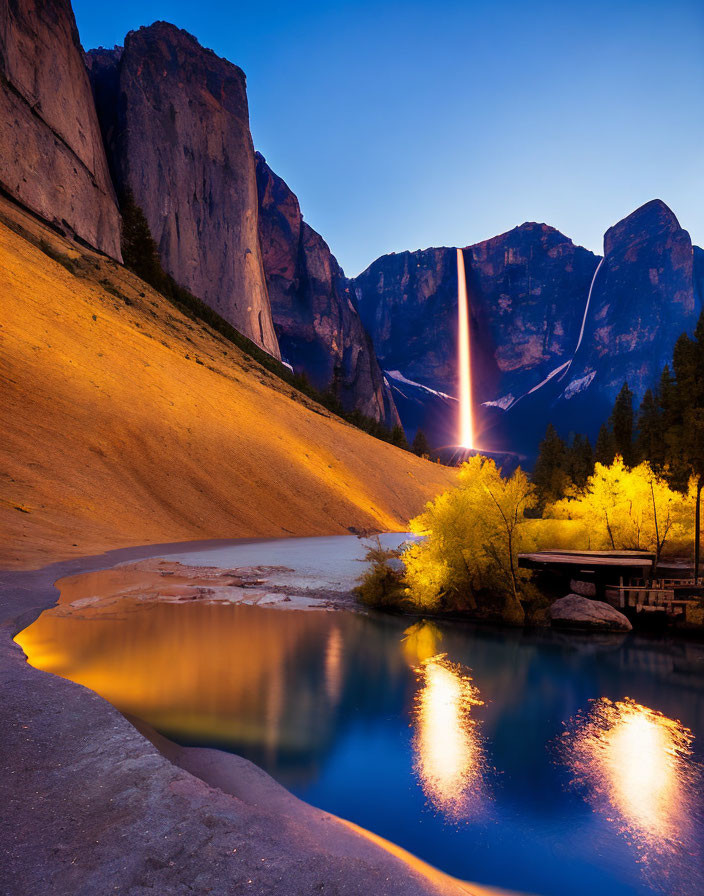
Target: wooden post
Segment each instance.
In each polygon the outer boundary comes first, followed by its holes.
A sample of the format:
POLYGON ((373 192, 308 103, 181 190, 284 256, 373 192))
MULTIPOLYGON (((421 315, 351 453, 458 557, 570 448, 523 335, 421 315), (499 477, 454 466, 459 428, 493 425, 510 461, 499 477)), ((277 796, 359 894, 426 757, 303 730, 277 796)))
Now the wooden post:
POLYGON ((695 534, 694 557, 694 575, 695 581, 699 576, 700 548, 701 526, 701 493, 704 486, 704 475, 700 475, 697 482, 695 517, 695 534))

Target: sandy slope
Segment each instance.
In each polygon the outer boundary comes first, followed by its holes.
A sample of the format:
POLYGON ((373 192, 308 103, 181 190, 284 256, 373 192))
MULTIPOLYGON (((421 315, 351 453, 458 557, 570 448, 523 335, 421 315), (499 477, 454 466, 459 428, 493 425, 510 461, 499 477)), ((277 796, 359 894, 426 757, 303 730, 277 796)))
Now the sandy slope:
POLYGON ((293 391, 207 327, 192 322, 123 267, 67 242, 2 198, 0 210, 0 564, 9 567, 37 567, 55 558, 92 553, 121 545, 217 537, 341 533, 350 527, 400 530, 427 499, 451 482, 452 472, 377 441, 346 424, 293 391), (77 275, 16 232, 18 226, 78 263, 77 275))

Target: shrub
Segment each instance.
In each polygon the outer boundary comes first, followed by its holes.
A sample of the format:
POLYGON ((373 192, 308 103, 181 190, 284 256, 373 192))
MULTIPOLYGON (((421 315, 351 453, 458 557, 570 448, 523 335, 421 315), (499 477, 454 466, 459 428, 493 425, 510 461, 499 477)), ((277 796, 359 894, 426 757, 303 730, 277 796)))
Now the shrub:
POLYGON ((493 460, 477 455, 460 467, 458 485, 448 490, 427 505, 423 513, 410 522, 412 531, 425 537, 423 541, 412 546, 404 553, 405 579, 413 605, 423 611, 449 610, 500 617, 505 622, 520 624, 525 620, 524 604, 534 601, 535 593, 528 586, 531 574, 518 568, 518 552, 526 548, 529 540, 525 512, 536 504, 533 488, 520 468, 509 478, 502 477, 493 460))
POLYGON ((400 560, 401 549, 387 549, 382 546, 378 535, 374 540, 368 544, 364 559, 370 565, 361 577, 354 591, 361 603, 370 608, 401 610, 407 603, 406 589, 403 580, 403 565, 400 560))

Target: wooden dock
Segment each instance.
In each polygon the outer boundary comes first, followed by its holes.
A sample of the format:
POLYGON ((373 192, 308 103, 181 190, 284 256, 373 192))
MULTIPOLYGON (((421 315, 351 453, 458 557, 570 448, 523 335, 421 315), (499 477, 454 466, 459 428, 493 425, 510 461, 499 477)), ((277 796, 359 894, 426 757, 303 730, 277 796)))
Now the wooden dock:
POLYGON ((622 576, 618 588, 606 588, 606 596, 617 598, 610 601, 620 609, 632 609, 639 613, 664 613, 670 616, 681 616, 686 618, 687 607, 698 605, 704 589, 701 579, 681 580, 664 579, 644 580, 631 580, 625 584, 622 576))
POLYGON ((686 618, 687 609, 698 605, 704 595, 704 578, 687 577, 684 567, 682 577, 655 577, 655 553, 644 551, 577 551, 556 550, 519 554, 519 567, 538 571, 553 588, 558 584, 566 589, 580 584, 592 586, 594 598, 605 601, 620 610, 638 614, 663 614, 668 617, 686 618))

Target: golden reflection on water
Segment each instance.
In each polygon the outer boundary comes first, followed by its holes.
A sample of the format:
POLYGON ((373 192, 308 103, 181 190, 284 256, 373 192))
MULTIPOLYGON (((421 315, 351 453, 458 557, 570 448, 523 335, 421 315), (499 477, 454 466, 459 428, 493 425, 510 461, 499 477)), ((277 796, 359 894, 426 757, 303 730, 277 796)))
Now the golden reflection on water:
POLYGON ((487 798, 485 783, 486 762, 476 720, 471 715, 473 707, 482 705, 478 690, 457 664, 453 664, 440 654, 424 660, 418 668, 419 690, 416 696, 414 711, 415 734, 414 738, 415 768, 424 793, 430 804, 443 813, 452 821, 460 821, 479 812, 487 798))
MULTIPOLYGON (((122 711, 142 718, 159 730, 198 742, 264 746, 271 757, 276 750, 297 754, 313 749, 332 721, 331 710, 339 700, 346 672, 343 664, 342 632, 335 626, 330 632, 328 614, 316 612, 287 612, 250 607, 197 603, 176 606, 124 598, 109 609, 88 607, 67 616, 60 606, 44 613, 16 638, 32 665, 94 689, 122 711), (322 655, 317 646, 327 638, 327 649, 322 655)), ((349 620, 350 637, 354 637, 356 619, 349 620)))
POLYGON ((343 679, 344 669, 343 665, 344 653, 344 643, 341 631, 338 626, 333 626, 328 635, 325 649, 324 670, 326 692, 333 706, 336 706, 339 702, 343 686, 343 679))
POLYGON ((439 645, 442 639, 442 632, 436 624, 427 620, 423 620, 415 623, 405 630, 402 642, 402 651, 408 663, 414 668, 419 664, 439 654, 439 645))
POLYGON ((605 815, 639 850, 643 859, 679 851, 689 843, 693 833, 695 803, 698 798, 699 770, 691 760, 693 736, 682 724, 630 699, 616 702, 603 698, 595 701, 587 713, 579 714, 569 723, 563 739, 563 756, 572 774, 573 783, 585 787, 587 798, 595 809, 605 815))

